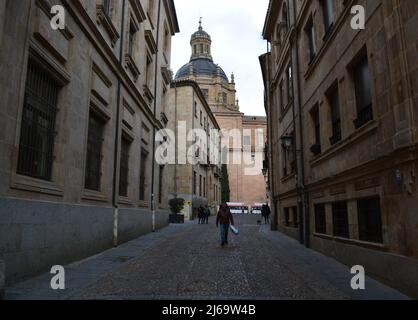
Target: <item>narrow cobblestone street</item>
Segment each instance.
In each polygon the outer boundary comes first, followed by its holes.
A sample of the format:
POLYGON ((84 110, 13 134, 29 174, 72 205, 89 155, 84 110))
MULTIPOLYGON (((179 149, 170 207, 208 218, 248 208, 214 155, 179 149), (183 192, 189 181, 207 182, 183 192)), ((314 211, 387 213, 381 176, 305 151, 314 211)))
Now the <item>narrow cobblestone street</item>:
POLYGON ((276 232, 271 232, 267 226, 258 224, 259 216, 238 216, 235 221, 241 232, 238 236, 230 235, 230 245, 222 249, 218 240, 218 231, 215 227, 213 217, 208 225, 197 225, 195 221, 181 225, 173 225, 156 233, 145 236, 91 258, 66 266, 66 290, 54 291, 50 289, 49 283, 52 276, 48 273, 20 283, 6 290, 6 299, 198 299, 202 300, 223 299, 406 299, 404 295, 369 278, 366 281, 366 291, 355 291, 351 289, 349 268, 318 253, 305 248, 295 241, 276 232))

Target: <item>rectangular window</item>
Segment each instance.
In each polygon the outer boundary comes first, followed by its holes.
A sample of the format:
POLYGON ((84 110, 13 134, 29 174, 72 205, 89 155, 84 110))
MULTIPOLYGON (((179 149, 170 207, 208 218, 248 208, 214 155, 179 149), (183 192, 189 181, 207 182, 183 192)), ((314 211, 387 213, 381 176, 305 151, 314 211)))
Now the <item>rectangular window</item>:
POLYGON ((330 140, 331 145, 333 145, 337 143, 342 140, 341 128, 340 107, 339 99, 339 95, 338 84, 335 89, 330 93, 328 97, 330 105, 332 122, 332 134, 333 134, 330 140))
POLYGON ((383 243, 382 228, 381 214, 380 205, 380 198, 374 198, 372 199, 366 199, 357 201, 358 211, 359 237, 360 240, 370 242, 379 243, 383 243))
POLYGON ((297 207, 293 207, 292 209, 293 225, 294 228, 298 228, 299 226, 298 209, 297 207))
POLYGON ((319 155, 321 152, 321 128, 320 119, 319 106, 315 106, 311 113, 311 115, 313 124, 314 134, 315 141, 311 148, 311 152, 315 155, 319 155))
POLYGON ((284 208, 284 218, 285 226, 288 227, 290 226, 290 208, 284 208))
POLYGON ((195 172, 193 172, 193 194, 196 195, 197 193, 197 173, 195 172))
POLYGON ((133 57, 133 53, 134 43, 136 31, 135 27, 133 22, 131 20, 129 28, 128 43, 128 54, 132 57, 133 57))
POLYGON ((208 97, 209 93, 208 89, 202 89, 202 94, 203 92, 204 97, 206 100, 207 101, 208 101, 208 97))
POLYGON ((326 226, 326 215, 325 204, 317 204, 319 205, 315 205, 315 229, 316 233, 321 234, 325 234, 327 233, 326 226))
POLYGON ((208 196, 206 194, 206 179, 207 178, 203 177, 203 197, 204 197, 208 196))
POLYGON ((45 180, 52 180, 53 151, 55 134, 55 123, 56 119, 58 94, 60 87, 44 70, 29 60, 26 84, 20 136, 19 151, 17 173, 28 176, 45 180))
POLYGON ((159 204, 162 204, 163 198, 163 182, 164 170, 164 166, 160 166, 159 169, 159 204))
POLYGON ((279 102, 281 110, 284 110, 285 109, 284 100, 284 94, 283 85, 283 81, 281 81, 279 85, 279 102))
POLYGON ((314 26, 312 17, 311 17, 306 29, 306 33, 308 38, 309 52, 309 61, 312 62, 316 55, 316 39, 315 28, 314 26))
POLYGON ((337 202, 332 205, 333 219, 333 232, 334 236, 344 238, 349 238, 349 232, 348 213, 347 202, 337 202))
POLYGON ((139 200, 141 201, 145 201, 146 199, 145 200, 146 177, 146 166, 148 157, 148 153, 146 151, 142 150, 141 152, 140 167, 139 187, 139 200))
POLYGON ((290 64, 287 69, 286 76, 287 76, 287 80, 288 98, 288 104, 292 101, 293 97, 293 93, 292 72, 292 68, 290 64))
POLYGON ((85 188, 91 190, 100 191, 101 177, 102 152, 103 136, 105 124, 104 121, 92 112, 90 112, 88 131, 87 150, 87 154, 85 172, 85 188))
POLYGON ((199 175, 199 196, 202 197, 202 175, 199 175))
POLYGON ((354 69, 354 77, 355 89, 357 108, 357 119, 355 120, 355 124, 356 128, 359 128, 373 119, 372 101, 371 88, 371 79, 367 57, 366 56, 358 63, 354 69))
POLYGON ((243 142, 244 146, 250 146, 251 144, 251 137, 249 136, 244 136, 244 140, 243 142))
POLYGON ((121 148, 120 161, 120 172, 119 191, 119 195, 123 197, 127 197, 128 195, 128 189, 129 167, 129 157, 130 141, 124 138, 122 138, 121 148))
POLYGON ((204 112, 200 111, 200 125, 203 126, 203 113, 204 112))
POLYGON ((110 16, 110 4, 111 0, 102 0, 103 9, 105 14, 109 16, 110 16))
POLYGON ((223 103, 226 104, 227 104, 228 100, 227 92, 226 94, 225 92, 221 95, 223 95, 223 103))
POLYGON ((322 0, 323 13, 324 17, 325 31, 325 40, 329 36, 332 30, 334 22, 334 10, 333 1, 335 0, 322 0))
POLYGON ((150 88, 151 88, 152 72, 152 59, 151 57, 147 55, 146 62, 146 85, 150 88))

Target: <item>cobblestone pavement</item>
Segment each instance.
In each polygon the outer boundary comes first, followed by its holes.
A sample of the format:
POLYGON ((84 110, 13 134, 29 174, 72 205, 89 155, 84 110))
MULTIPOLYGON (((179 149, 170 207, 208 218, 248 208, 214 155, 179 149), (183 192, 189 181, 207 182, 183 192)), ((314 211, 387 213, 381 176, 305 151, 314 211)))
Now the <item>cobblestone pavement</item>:
POLYGON ((271 232, 267 226, 258 224, 259 216, 241 216, 235 218, 241 233, 237 236, 230 234, 230 245, 222 248, 219 243, 219 236, 212 217, 209 225, 197 225, 194 221, 183 225, 173 225, 156 233, 142 237, 119 247, 66 267, 66 291, 54 291, 49 288, 50 274, 45 274, 10 287, 6 292, 6 299, 188 299, 210 300, 217 299, 249 299, 253 300, 290 299, 407 299, 404 295, 367 277, 365 291, 353 291, 350 286, 351 275, 348 267, 341 264, 314 251, 305 248, 295 241, 277 232, 271 232))

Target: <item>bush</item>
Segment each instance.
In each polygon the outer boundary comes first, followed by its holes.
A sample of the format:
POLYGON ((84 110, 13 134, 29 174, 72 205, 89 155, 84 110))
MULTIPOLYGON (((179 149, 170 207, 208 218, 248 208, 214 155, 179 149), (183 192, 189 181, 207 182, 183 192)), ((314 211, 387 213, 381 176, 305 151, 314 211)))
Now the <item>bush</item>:
POLYGON ((174 198, 169 201, 170 210, 171 210, 173 214, 177 214, 181 212, 183 209, 185 204, 185 200, 181 198, 174 198))

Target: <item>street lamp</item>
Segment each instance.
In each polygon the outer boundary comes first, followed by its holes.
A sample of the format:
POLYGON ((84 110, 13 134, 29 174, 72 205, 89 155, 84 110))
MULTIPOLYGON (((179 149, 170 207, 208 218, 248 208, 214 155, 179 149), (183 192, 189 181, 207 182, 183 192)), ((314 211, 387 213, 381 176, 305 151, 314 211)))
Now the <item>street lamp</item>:
POLYGON ((283 136, 282 135, 281 140, 282 144, 286 149, 290 149, 293 145, 293 136, 288 134, 287 134, 283 136))

